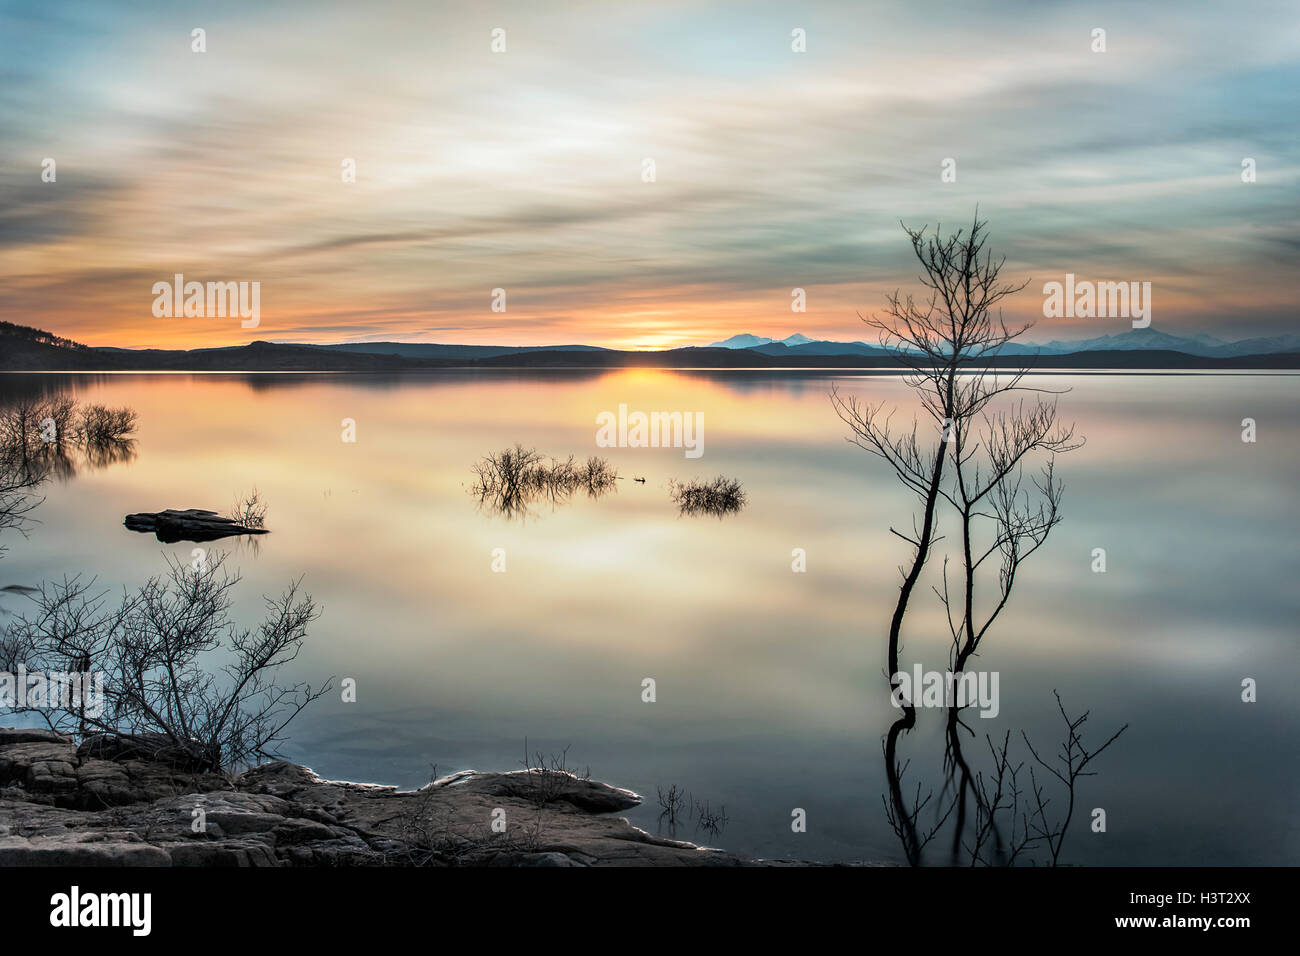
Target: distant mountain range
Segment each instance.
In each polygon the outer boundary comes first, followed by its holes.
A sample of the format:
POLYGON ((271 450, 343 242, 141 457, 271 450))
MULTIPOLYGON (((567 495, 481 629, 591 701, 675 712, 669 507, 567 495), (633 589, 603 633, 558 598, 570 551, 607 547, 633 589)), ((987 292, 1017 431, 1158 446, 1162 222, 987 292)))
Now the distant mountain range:
MULTIPOLYGON (((181 350, 91 347, 36 329, 0 321, 0 371, 69 372, 116 371, 283 371, 395 372, 455 368, 547 368, 596 369, 626 367, 669 368, 854 368, 891 369, 901 364, 891 352, 864 342, 816 341, 797 333, 781 340, 741 334, 712 345, 657 351, 627 351, 580 345, 538 346, 485 346, 382 342, 312 345, 258 341, 242 346, 181 350)), ((1082 341, 1008 346, 987 361, 988 366, 1031 366, 1037 369, 1300 369, 1300 336, 1284 335, 1225 342, 1209 336, 1175 336, 1147 328, 1082 341)))
MULTIPOLYGON (((1292 334, 1250 338, 1229 342, 1206 334, 1176 335, 1160 331, 1152 327, 1081 340, 1054 340, 1044 344, 1014 343, 1006 345, 999 354, 1010 356, 1025 355, 1062 355, 1101 351, 1157 350, 1178 352, 1192 356, 1224 358, 1296 352, 1300 351, 1300 335, 1292 334)), ((877 357, 889 354, 878 346, 861 341, 844 342, 812 339, 799 333, 780 340, 749 334, 739 334, 711 344, 709 348, 752 349, 770 355, 792 354, 857 355, 877 357)))
POLYGON ((747 334, 738 334, 720 342, 712 343, 711 347, 736 348, 751 348, 773 344, 782 344, 790 347, 813 343, 813 340, 799 333, 795 333, 782 340, 778 340, 747 334))

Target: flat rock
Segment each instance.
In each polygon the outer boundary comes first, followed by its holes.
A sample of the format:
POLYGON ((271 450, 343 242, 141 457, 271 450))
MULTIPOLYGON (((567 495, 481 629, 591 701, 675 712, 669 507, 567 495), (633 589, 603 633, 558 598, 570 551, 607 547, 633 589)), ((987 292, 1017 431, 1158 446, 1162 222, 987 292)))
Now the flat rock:
POLYGON ((489 774, 466 771, 435 782, 432 786, 469 786, 489 795, 511 796, 531 801, 553 802, 560 801, 594 814, 600 814, 630 809, 641 804, 642 798, 634 792, 578 777, 565 771, 531 770, 489 774))
POLYGON ((266 529, 245 527, 232 519, 211 511, 199 509, 176 510, 167 509, 156 513, 140 513, 127 515, 124 520, 125 528, 140 532, 154 532, 159 540, 166 543, 184 541, 203 542, 232 536, 268 533, 266 529))
POLYGON ((411 792, 381 785, 325 780, 308 768, 282 761, 265 764, 234 778, 185 770, 163 739, 91 736, 79 748, 71 738, 51 732, 0 729, 0 865, 125 866, 523 866, 528 867, 754 865, 743 857, 650 835, 612 813, 638 805, 642 798, 629 791, 557 771, 460 772, 411 792))
POLYGON ((0 837, 0 866, 76 866, 105 867, 172 866, 172 858, 165 850, 142 842, 116 842, 70 839, 0 837))

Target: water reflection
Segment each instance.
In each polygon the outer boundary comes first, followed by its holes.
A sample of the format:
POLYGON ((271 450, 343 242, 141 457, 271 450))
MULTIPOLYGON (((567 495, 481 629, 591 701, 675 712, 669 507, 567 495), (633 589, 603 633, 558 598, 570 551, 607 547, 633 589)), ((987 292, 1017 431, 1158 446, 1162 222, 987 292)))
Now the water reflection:
POLYGON ((0 402, 0 467, 9 477, 9 482, 21 482, 33 487, 50 478, 66 481, 75 478, 80 468, 95 470, 134 460, 137 454, 135 444, 136 414, 130 407, 113 408, 97 403, 82 404, 66 393, 57 392, 46 395, 17 395, 0 402))
MULTIPOLYGON (((300 575, 325 608, 294 670, 307 682, 338 672, 371 689, 352 704, 324 698, 295 721, 287 755, 330 777, 422 786, 431 761, 443 768, 513 769, 524 733, 550 750, 569 744, 595 777, 649 795, 632 822, 654 831, 657 788, 679 780, 727 810, 723 847, 773 858, 907 861, 877 799, 890 790, 878 736, 899 717, 888 701, 882 613, 897 598, 899 540, 888 532, 914 500, 892 476, 868 467, 826 400, 831 381, 871 402, 905 402, 896 375, 674 372, 641 369, 581 374, 68 376, 59 386, 79 401, 139 411, 134 459, 40 487, 46 499, 29 539, 10 534, 1 583, 33 585, 74 573, 97 575, 105 588, 136 587, 163 568, 161 551, 189 562, 192 544, 165 545, 121 527, 123 514, 223 502, 254 483, 272 504, 273 532, 237 559, 249 594, 272 593, 300 575), (599 454, 625 479, 596 500, 578 490, 539 521, 487 519, 476 507, 469 464, 516 443, 580 461, 599 454), (676 450, 597 447, 595 416, 619 405, 699 410, 711 427, 707 455, 697 467, 676 450), (731 520, 679 520, 667 488, 696 470, 742 479, 748 502, 731 520), (493 548, 509 551, 509 574, 491 573, 493 548), (340 442, 340 419, 356 419, 358 442, 340 442), (640 700, 643 678, 658 680, 658 703, 640 700), (790 830, 793 807, 808 810, 807 832, 790 830), (794 548, 807 553, 806 573, 792 573, 794 548)), ((1050 690, 1058 688, 1070 714, 1091 707, 1097 743, 1126 721, 1133 725, 1087 781, 1086 806, 1108 808, 1111 835, 1067 840, 1066 861, 1079 864, 1286 863, 1300 850, 1290 821, 1297 792, 1280 756, 1300 728, 1300 701, 1284 693, 1241 704, 1240 678, 1266 673, 1287 684, 1300 680, 1293 625, 1298 616, 1300 439, 1295 376, 1071 376, 1070 413, 1090 442, 1069 458, 1067 517, 1032 563, 996 641, 981 650, 980 667, 1001 672, 1002 712, 961 732, 967 764, 993 785, 997 770, 986 738, 1013 746, 1011 766, 1035 764, 1018 731, 1048 760, 1064 729, 1050 690), (1257 445, 1243 445, 1238 424, 1247 415, 1270 425, 1257 445), (1109 550, 1109 573, 1090 571, 1093 548, 1109 550), (1204 754, 1214 753, 1218 773, 1204 775, 1204 754)), ((898 749, 907 804, 936 791, 917 823, 928 828, 953 796, 943 791, 944 720, 924 720, 898 749)), ((904 645, 908 659, 943 669, 952 640, 927 578, 904 645)), ((34 377, 0 376, 0 398, 39 393, 34 377)), ((956 810, 927 856, 946 861, 956 810)), ((264 611, 255 598, 233 611, 252 627, 264 611)), ((967 844, 978 812, 967 795, 967 844)))
POLYGON ((701 800, 689 791, 675 783, 667 787, 657 786, 657 802, 659 811, 657 832, 672 839, 689 839, 699 845, 704 840, 714 841, 724 833, 729 819, 725 805, 715 805, 707 800, 701 800))

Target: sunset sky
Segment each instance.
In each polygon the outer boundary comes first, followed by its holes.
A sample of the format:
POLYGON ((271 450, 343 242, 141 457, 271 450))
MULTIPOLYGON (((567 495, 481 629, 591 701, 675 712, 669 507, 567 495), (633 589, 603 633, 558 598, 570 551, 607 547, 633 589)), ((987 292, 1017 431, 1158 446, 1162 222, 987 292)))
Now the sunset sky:
POLYGON ((1300 21, 1294 3, 688 3, 663 0, 610 3, 312 3, 5 3, 0 6, 0 317, 98 345, 192 347, 240 344, 253 339, 313 342, 378 340, 660 348, 709 342, 739 332, 849 339, 870 338, 855 314, 881 308, 885 292, 916 285, 900 223, 961 225, 979 205, 1013 280, 1033 280, 1008 311, 1037 321, 1033 341, 1125 332, 1127 320, 1043 320, 1043 283, 1074 273, 1082 279, 1152 282, 1154 328, 1232 338, 1300 331, 1294 303, 1300 248, 1300 21), (152 284, 179 273, 192 280, 261 282, 261 327, 250 331, 231 318, 154 318, 152 284), (791 313, 792 288, 807 289, 808 313, 791 313), (492 289, 506 289, 506 312, 491 312, 492 289), (206 30, 206 53, 191 52, 193 28, 206 30), (940 181, 944 159, 956 159, 957 182, 940 181), (1242 160, 1255 159, 1257 182, 1242 183, 1242 160), (793 29, 806 30, 806 53, 791 51, 793 29), (43 159, 56 160, 56 182, 41 181, 43 159), (356 160, 357 182, 342 182, 341 163, 356 160), (506 52, 491 51, 493 29, 505 29, 506 52), (1092 52, 1094 28, 1106 30, 1106 52, 1092 52), (656 182, 643 182, 643 160, 654 160, 656 182))

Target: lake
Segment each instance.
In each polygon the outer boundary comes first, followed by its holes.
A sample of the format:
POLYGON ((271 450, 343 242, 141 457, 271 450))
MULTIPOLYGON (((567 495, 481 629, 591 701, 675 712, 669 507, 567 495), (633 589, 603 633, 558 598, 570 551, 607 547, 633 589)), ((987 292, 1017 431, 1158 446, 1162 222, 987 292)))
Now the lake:
MULTIPOLYGON (((803 371, 456 372, 392 375, 0 375, 0 397, 52 390, 138 410, 137 457, 49 482, 28 538, 6 535, 0 585, 31 585, 79 572, 116 591, 164 571, 167 553, 189 563, 193 544, 168 545, 122 527, 126 513, 193 507, 221 510, 254 485, 268 504, 269 536, 213 543, 242 574, 237 611, 248 624, 260 619, 261 599, 299 577, 324 609, 291 676, 355 678, 356 702, 329 693, 295 721, 285 755, 328 777, 415 786, 457 769, 518 770, 528 749, 566 755, 568 766, 647 796, 631 821, 657 831, 657 788, 682 787, 728 816, 717 835, 678 825, 676 837, 761 856, 841 861, 902 861, 902 852, 884 817, 882 735, 896 714, 886 693, 884 638, 908 547, 888 529, 910 530, 913 500, 883 463, 850 444, 827 396, 829 386, 913 411, 897 375, 803 371), (475 461, 518 442, 555 457, 604 455, 622 476, 613 493, 536 507, 523 518, 484 510, 470 491, 475 461), (680 448, 598 448, 596 417, 619 407, 703 414, 703 455, 692 459, 680 448), (743 482, 746 507, 725 517, 678 514, 668 483, 721 474, 743 482), (806 810, 807 832, 791 832, 794 809, 806 810), (793 549, 804 549, 807 572, 792 572, 793 549), (343 419, 354 420, 356 442, 343 442, 343 419), (644 679, 655 680, 655 701, 642 701, 644 679)), ((1094 744, 1129 724, 1084 784, 1063 859, 1078 864, 1280 864, 1297 862, 1300 561, 1300 431, 1295 374, 1038 375, 1032 382, 1070 390, 1059 402, 1088 444, 1058 460, 1066 518, 1022 569, 1010 604, 973 666, 1000 674, 998 716, 970 720, 980 737, 968 755, 987 765, 982 735, 1026 732, 1041 752, 1054 751, 1062 731, 1053 689, 1072 712, 1089 710, 1094 744), (1091 808, 1106 809, 1106 833, 1090 832, 1091 808), (1258 702, 1241 701, 1243 678, 1258 681, 1258 702), (1242 419, 1257 421, 1258 441, 1242 442, 1242 419), (1106 573, 1093 572, 1093 549, 1106 549, 1106 573)), ((901 657, 930 669, 946 668, 946 626, 929 587, 915 597, 901 657)), ((940 789, 940 717, 926 711, 903 745, 910 780, 940 789)), ((9 615, 25 600, 9 595, 0 606, 9 615)))

